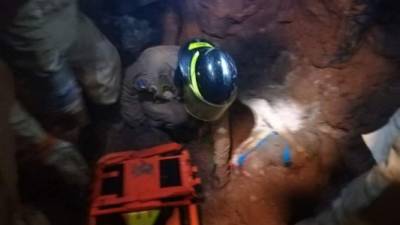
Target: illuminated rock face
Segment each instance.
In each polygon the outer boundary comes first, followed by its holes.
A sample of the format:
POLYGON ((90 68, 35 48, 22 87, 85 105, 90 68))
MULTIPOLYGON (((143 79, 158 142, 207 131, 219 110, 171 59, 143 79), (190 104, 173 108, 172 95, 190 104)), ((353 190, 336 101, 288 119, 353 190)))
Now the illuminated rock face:
MULTIPOLYGON (((334 168, 343 165, 347 175, 351 178, 369 169, 373 163, 370 154, 361 141, 360 134, 375 129, 384 124, 389 117, 400 104, 400 80, 398 62, 400 58, 400 13, 400 3, 395 0, 209 0, 186 0, 181 41, 193 36, 204 36, 218 43, 233 55, 237 62, 240 74, 240 99, 265 99, 275 110, 284 109, 282 114, 286 123, 296 118, 296 129, 290 129, 290 124, 286 126, 298 143, 319 153, 319 159, 301 161, 297 173, 299 177, 284 172, 270 173, 275 169, 268 169, 259 177, 265 185, 261 191, 259 186, 245 192, 245 187, 232 187, 229 193, 235 197, 221 197, 224 205, 232 204, 220 218, 233 218, 224 222, 218 221, 209 224, 286 224, 288 219, 288 209, 285 203, 288 193, 313 192, 313 187, 324 188, 325 175, 331 173, 334 168), (244 201, 251 191, 254 196, 273 200, 268 203, 257 205, 265 209, 253 209, 252 204, 244 201), (261 211, 265 210, 271 221, 253 220, 257 210, 261 211), (270 187, 272 182, 277 187, 292 186, 295 191, 270 187), (292 110, 294 105, 302 112, 295 115, 290 113, 299 111, 292 110), (283 175, 293 178, 277 181, 283 175), (308 185, 296 187, 295 182, 308 185), (232 199, 236 200, 241 203, 236 205, 232 199), (299 182, 300 177, 308 181, 299 182), (236 219, 244 221, 231 222, 236 219)), ((235 144, 239 140, 244 140, 247 132, 239 131, 241 126, 238 121, 234 132, 235 144)), ((209 203, 212 217, 213 203, 209 203)), ((262 114, 262 109, 254 112, 262 114)), ((250 181, 246 187, 252 185, 250 181)))
POLYGON ((396 96, 400 94, 397 61, 400 55, 400 16, 396 14, 400 6, 395 0, 386 1, 360 0, 339 0, 333 1, 315 0, 186 0, 191 17, 196 23, 191 22, 191 26, 184 26, 184 36, 200 35, 207 36, 220 44, 233 54, 239 66, 242 91, 241 96, 252 96, 264 98, 274 101, 280 98, 290 98, 305 106, 313 117, 304 119, 320 131, 336 138, 378 127, 393 112, 400 100, 396 96))

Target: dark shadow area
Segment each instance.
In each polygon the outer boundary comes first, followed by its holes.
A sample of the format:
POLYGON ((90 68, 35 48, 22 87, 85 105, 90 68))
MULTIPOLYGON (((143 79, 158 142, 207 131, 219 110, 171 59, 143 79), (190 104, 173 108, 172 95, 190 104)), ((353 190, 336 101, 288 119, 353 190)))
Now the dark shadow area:
POLYGON ((223 46, 228 49, 237 63, 240 76, 239 77, 239 95, 251 96, 265 98, 267 94, 273 86, 280 86, 284 85, 286 77, 292 68, 291 64, 292 64, 290 56, 279 40, 275 40, 266 35, 259 34, 254 36, 237 40, 231 45, 229 41, 223 46))
POLYGON ((135 60, 143 50, 151 46, 157 45, 161 43, 163 28, 163 15, 167 9, 168 4, 171 4, 167 1, 135 1, 119 0, 115 1, 101 0, 99 1, 85 1, 81 7, 94 21, 100 29, 115 46, 118 50, 120 54, 123 66, 127 66, 134 62, 135 60))

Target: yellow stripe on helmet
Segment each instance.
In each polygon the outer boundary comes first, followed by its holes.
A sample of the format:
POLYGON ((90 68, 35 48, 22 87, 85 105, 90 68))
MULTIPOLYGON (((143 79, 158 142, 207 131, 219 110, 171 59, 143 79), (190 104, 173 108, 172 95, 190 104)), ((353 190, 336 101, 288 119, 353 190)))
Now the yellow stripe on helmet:
POLYGON ((197 84, 196 69, 196 65, 201 52, 197 51, 196 52, 191 59, 190 68, 190 88, 193 92, 196 97, 201 101, 209 105, 218 107, 220 105, 212 103, 206 100, 202 95, 199 89, 198 82, 197 84))
POLYGON ((188 50, 191 50, 203 47, 207 47, 211 48, 215 47, 213 46, 209 43, 205 42, 193 42, 195 43, 190 43, 189 48, 188 46, 188 50))
POLYGON ((199 51, 196 51, 196 52, 193 56, 191 60, 190 67, 190 86, 193 92, 200 100, 204 101, 204 99, 200 92, 197 81, 196 74, 196 65, 200 54, 199 51))

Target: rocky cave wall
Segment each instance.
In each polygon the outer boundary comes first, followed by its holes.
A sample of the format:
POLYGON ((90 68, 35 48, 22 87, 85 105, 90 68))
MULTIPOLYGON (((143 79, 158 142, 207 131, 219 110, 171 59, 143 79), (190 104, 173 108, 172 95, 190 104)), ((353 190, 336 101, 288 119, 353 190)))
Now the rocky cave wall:
POLYGON ((188 8, 192 10, 185 22, 182 40, 192 35, 206 36, 219 43, 232 53, 239 66, 242 89, 242 95, 251 95, 269 98, 277 94, 289 96, 304 105, 314 105, 312 111, 318 111, 320 130, 341 138, 344 132, 356 133, 375 128, 385 120, 399 104, 399 85, 400 81, 398 63, 400 55, 400 15, 396 15, 400 7, 400 3, 393 1, 345 0, 338 1, 318 0, 284 0, 280 1, 270 0, 187 0, 188 8))
MULTIPOLYGON (((129 53, 134 56, 124 64, 130 64, 143 48, 162 42, 171 44, 175 36, 168 34, 178 30, 175 26, 179 24, 179 44, 193 37, 204 37, 213 41, 232 54, 238 65, 240 85, 239 98, 255 97, 267 99, 274 104, 290 106, 302 109, 299 118, 301 126, 293 131, 293 135, 299 144, 313 152, 318 152, 320 157, 315 160, 298 160, 305 164, 287 172, 284 168, 273 167, 272 172, 260 177, 266 186, 257 184, 256 188, 261 194, 269 191, 265 205, 244 204, 252 187, 245 187, 237 192, 231 191, 225 196, 215 198, 213 203, 206 203, 207 215, 212 218, 209 224, 235 224, 239 218, 254 222, 240 224, 253 224, 262 220, 269 224, 284 224, 289 210, 286 206, 287 196, 294 195, 293 190, 285 191, 288 186, 299 187, 308 182, 298 193, 303 192, 313 196, 317 195, 314 187, 330 191, 332 186, 335 193, 321 193, 328 196, 319 203, 322 207, 326 206, 342 186, 325 184, 323 180, 331 179, 330 183, 342 185, 371 167, 374 162, 369 152, 363 144, 360 134, 373 130, 384 124, 389 117, 400 105, 400 82, 398 62, 400 57, 400 4, 397 0, 172 0, 179 18, 170 14, 160 19, 170 24, 161 35, 170 37, 152 38, 151 32, 142 32, 147 29, 146 17, 160 17, 162 13, 152 14, 142 10, 145 19, 137 18, 123 17, 123 24, 130 25, 119 27, 126 36, 126 42, 115 43, 118 49, 128 47, 129 53), (335 176, 332 172, 332 167, 341 167, 342 172, 335 176), (222 220, 214 212, 221 214, 221 210, 226 213, 222 220), (265 212, 276 212, 268 214, 269 222, 265 220, 265 212), (269 187, 271 182, 276 184, 281 188, 269 187), (241 206, 225 207, 234 204, 236 200, 241 206), (285 179, 278 176, 287 176, 294 179, 285 179), (281 193, 273 193, 277 189, 282 189, 281 193), (221 207, 229 208, 224 211, 221 207)), ((290 113, 284 112, 281 116, 289 127, 292 121, 290 113)), ((238 143, 246 137, 238 137, 233 144, 238 143)), ((233 120, 247 121, 233 115, 233 120)), ((233 127, 240 131, 242 123, 237 128, 234 122, 233 127)), ((240 178, 236 183, 245 183, 240 178)), ((127 59, 121 54, 123 61, 127 59)))
MULTIPOLYGON (((240 98, 253 97, 264 98, 276 104, 284 103, 298 105, 304 112, 301 116, 301 129, 296 130, 293 135, 302 146, 320 153, 321 164, 331 175, 331 184, 340 183, 333 192, 338 192, 340 186, 369 169, 374 162, 368 150, 361 140, 360 134, 374 130, 383 125, 394 111, 400 106, 400 78, 399 73, 400 41, 400 2, 393 0, 217 0, 185 0, 182 13, 183 21, 180 43, 193 36, 203 36, 218 43, 231 53, 238 64, 240 83, 240 98), (340 164, 344 171, 335 178, 331 170, 340 164)), ((336 194, 326 193, 330 198, 336 194)))
POLYGON ((400 14, 399 16, 400 3, 394 0, 260 0, 186 0, 183 15, 183 21, 181 41, 195 35, 205 36, 224 46, 234 57, 238 64, 241 83, 241 96, 252 96, 266 98, 272 101, 289 100, 301 105, 307 112, 303 119, 304 129, 311 129, 315 132, 331 137, 338 141, 354 137, 359 137, 360 133, 370 131, 382 125, 400 104, 400 82, 398 62, 400 55, 400 14))

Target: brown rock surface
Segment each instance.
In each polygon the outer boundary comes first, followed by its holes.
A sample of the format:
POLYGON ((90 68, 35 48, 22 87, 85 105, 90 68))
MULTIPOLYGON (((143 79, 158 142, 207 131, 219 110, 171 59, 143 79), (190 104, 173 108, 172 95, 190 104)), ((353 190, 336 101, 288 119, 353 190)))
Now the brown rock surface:
MULTIPOLYGON (((279 1, 267 0, 185 0, 193 15, 185 23, 182 40, 192 36, 205 36, 220 44, 233 55, 238 64, 241 84, 241 96, 254 96, 276 101, 289 98, 308 108, 308 115, 304 120, 305 127, 294 134, 300 143, 318 152, 317 156, 311 157, 299 153, 294 155, 294 165, 289 168, 283 167, 278 158, 283 146, 264 146, 264 150, 257 152, 258 156, 247 165, 252 177, 234 176, 231 184, 225 190, 209 195, 203 207, 205 224, 264 224, 268 225, 287 224, 304 205, 292 210, 294 199, 312 196, 319 201, 319 206, 323 207, 340 188, 332 185, 337 183, 342 185, 359 174, 369 169, 373 163, 371 155, 361 141, 360 134, 380 127, 400 104, 400 81, 398 63, 400 49, 399 28, 399 3, 393 0, 381 1, 355 0, 283 0, 279 1)), ((238 112, 233 117, 233 127, 235 145, 246 137, 251 125, 246 128, 242 124, 251 124, 251 116, 238 112), (248 123, 242 122, 241 116, 247 118, 248 123)))
MULTIPOLYGON (((400 82, 398 62, 400 58, 400 3, 395 0, 183 0, 180 43, 193 36, 204 36, 219 44, 232 54, 237 62, 240 74, 240 96, 253 96, 267 99, 272 102, 289 99, 303 106, 307 113, 303 120, 305 126, 292 135, 307 149, 319 154, 293 152, 292 166, 286 168, 282 162, 282 151, 286 143, 280 136, 253 153, 244 168, 251 176, 234 173, 227 187, 221 190, 212 189, 210 183, 212 168, 212 146, 209 140, 198 140, 189 145, 195 162, 200 168, 200 175, 203 179, 205 200, 201 206, 204 225, 280 225, 291 224, 327 206, 345 183, 370 168, 373 162, 370 154, 360 139, 360 134, 379 127, 400 104, 400 82)), ((234 106, 232 116, 233 145, 238 146, 248 135, 253 123, 250 113, 243 108, 234 106)), ((115 139, 120 138, 125 145, 129 145, 129 140, 139 135, 127 132, 122 135, 117 133, 115 139)), ((375 203, 379 209, 391 208, 390 197, 375 203)), ((383 225, 382 217, 385 213, 380 212, 375 224, 383 225)), ((109 149, 127 149, 130 147, 113 147, 109 149)))

